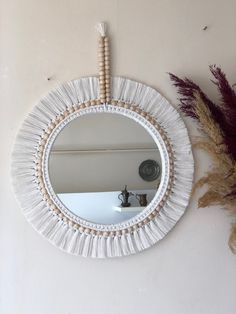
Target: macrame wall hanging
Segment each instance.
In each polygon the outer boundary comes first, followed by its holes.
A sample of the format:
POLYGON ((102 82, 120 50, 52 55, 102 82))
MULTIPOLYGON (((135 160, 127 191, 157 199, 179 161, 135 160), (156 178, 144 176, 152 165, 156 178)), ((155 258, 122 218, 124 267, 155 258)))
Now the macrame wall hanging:
POLYGON ((52 91, 40 100, 25 120, 16 139, 13 155, 12 173, 15 192, 25 215, 34 228, 56 246, 67 252, 78 255, 102 258, 123 256, 136 253, 148 248, 163 238, 174 226, 181 217, 186 209, 191 193, 194 167, 191 147, 187 130, 178 112, 169 104, 167 100, 151 87, 125 78, 111 76, 109 40, 104 23, 100 23, 97 28, 100 34, 98 55, 99 61, 99 76, 79 79, 65 83, 52 91), (81 116, 99 113, 110 113, 126 117, 136 122, 146 130, 154 140, 160 152, 162 167, 161 177, 159 187, 151 202, 141 212, 129 219, 116 224, 98 224, 82 218, 72 212, 60 202, 52 187, 48 170, 49 164, 49 155, 53 144, 58 134, 71 122, 81 116))

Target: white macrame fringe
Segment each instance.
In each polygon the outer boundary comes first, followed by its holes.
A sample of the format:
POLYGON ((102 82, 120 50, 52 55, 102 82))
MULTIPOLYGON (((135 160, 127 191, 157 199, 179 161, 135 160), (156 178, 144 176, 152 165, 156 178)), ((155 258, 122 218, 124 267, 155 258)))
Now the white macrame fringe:
MULTIPOLYGON (((112 85, 112 99, 138 104, 144 110, 154 116, 158 123, 165 131, 173 146, 174 158, 174 185, 166 203, 157 216, 150 222, 132 233, 112 236, 108 237, 82 233, 78 230, 71 227, 54 213, 43 199, 34 176, 36 166, 35 162, 37 150, 42 134, 52 120, 62 112, 76 104, 99 98, 99 88, 98 79, 94 77, 89 77, 66 83, 51 92, 36 105, 26 119, 17 137, 12 157, 12 173, 14 189, 23 211, 26 217, 36 230, 46 237, 56 246, 72 254, 99 258, 108 257, 117 257, 136 253, 145 249, 162 239, 173 227, 183 214, 188 204, 192 186, 194 164, 187 130, 178 112, 155 90, 140 83, 123 78, 113 78, 112 85)), ((105 36, 106 27, 104 23, 100 23, 97 28, 101 36, 105 36)))

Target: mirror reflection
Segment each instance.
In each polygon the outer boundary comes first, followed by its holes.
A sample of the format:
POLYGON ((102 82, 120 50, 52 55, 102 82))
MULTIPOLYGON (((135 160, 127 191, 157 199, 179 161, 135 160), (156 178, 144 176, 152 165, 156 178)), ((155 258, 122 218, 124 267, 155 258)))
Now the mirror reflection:
POLYGON ((161 175, 161 160, 159 151, 156 144, 150 135, 139 123, 122 115, 109 113, 100 113, 98 114, 87 114, 73 120, 59 133, 51 149, 49 161, 49 174, 52 186, 60 201, 73 213, 89 221, 100 224, 115 224, 126 220, 136 215, 150 203, 157 191, 161 175))

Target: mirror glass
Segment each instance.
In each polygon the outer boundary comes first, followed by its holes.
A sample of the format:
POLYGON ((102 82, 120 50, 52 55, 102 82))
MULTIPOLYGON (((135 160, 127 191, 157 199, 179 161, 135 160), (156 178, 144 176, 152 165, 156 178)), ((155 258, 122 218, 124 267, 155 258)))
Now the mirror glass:
POLYGON ((157 146, 150 134, 138 122, 119 114, 107 113, 87 114, 79 117, 70 122, 58 135, 52 146, 49 159, 49 175, 53 190, 65 207, 78 216, 93 223, 104 224, 114 224, 122 222, 138 214, 150 203, 157 191, 161 176, 161 157, 157 146))

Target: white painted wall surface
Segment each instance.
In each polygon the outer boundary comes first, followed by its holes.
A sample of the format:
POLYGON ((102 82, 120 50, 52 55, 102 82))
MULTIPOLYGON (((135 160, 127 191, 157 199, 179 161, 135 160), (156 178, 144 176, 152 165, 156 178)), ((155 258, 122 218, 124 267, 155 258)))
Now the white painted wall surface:
MULTIPOLYGON (((216 63, 222 66, 233 84, 236 80, 235 64, 236 56, 236 21, 235 16, 236 4, 235 0, 198 0, 158 0, 92 0, 2 0, 0 14, 0 46, 1 60, 0 77, 1 115, 0 132, 1 136, 0 227, 0 314, 131 314, 135 313, 162 314, 234 314, 236 307, 236 257, 232 255, 227 246, 231 218, 218 208, 196 209, 197 194, 192 198, 188 211, 172 232, 155 247, 138 255, 112 260, 96 260, 80 258, 68 255, 55 248, 35 232, 22 215, 13 195, 9 177, 10 154, 17 130, 25 116, 40 97, 59 83, 70 79, 97 73, 97 35, 94 30, 94 24, 102 20, 109 22, 112 37, 113 73, 136 79, 155 87, 172 102, 176 104, 176 94, 168 78, 167 71, 192 77, 216 100, 217 95, 209 79, 208 64, 216 63), (205 24, 209 26, 208 31, 201 31, 205 24)), ((210 164, 205 154, 196 152, 196 177, 200 176, 210 164)), ((188 126, 192 134, 196 133, 193 123, 188 121, 188 126)))

